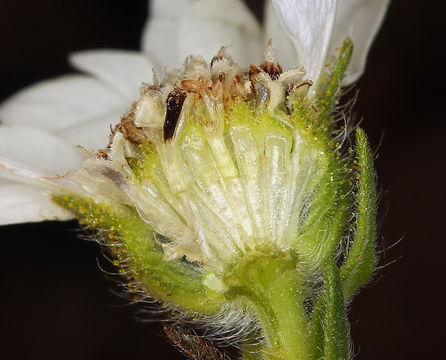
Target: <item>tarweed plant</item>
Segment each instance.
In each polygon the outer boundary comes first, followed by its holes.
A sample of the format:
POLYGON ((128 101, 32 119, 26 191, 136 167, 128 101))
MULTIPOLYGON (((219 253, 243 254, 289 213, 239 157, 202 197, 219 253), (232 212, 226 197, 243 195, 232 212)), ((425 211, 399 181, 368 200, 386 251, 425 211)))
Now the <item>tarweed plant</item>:
MULTIPOLYGON (((350 359, 351 347, 347 310, 351 299, 375 272, 376 200, 372 152, 364 131, 349 120, 349 108, 341 105, 342 86, 349 84, 361 74, 365 59, 364 50, 353 61, 357 47, 354 38, 345 36, 337 48, 331 44, 340 34, 332 31, 337 25, 335 13, 341 18, 347 13, 345 4, 355 1, 274 1, 283 27, 297 49, 299 67, 284 69, 274 49, 274 42, 267 43, 263 61, 245 68, 232 59, 230 48, 223 47, 208 61, 201 56, 189 55, 181 69, 165 71, 154 77, 152 83, 142 85, 139 98, 111 130, 108 146, 94 152, 81 147, 85 159, 79 167, 57 176, 44 173, 4 156, 0 161, 2 175, 39 186, 50 193, 51 200, 60 207, 64 218, 72 214, 109 253, 133 301, 156 304, 167 312, 174 326, 166 326, 166 335, 190 358, 223 358, 222 354, 201 337, 181 329, 182 322, 209 329, 207 339, 226 337, 240 347, 243 359, 350 359), (296 25, 295 13, 310 26, 296 25)), ((376 6, 374 28, 358 48, 367 50, 387 5, 385 1, 376 6)))

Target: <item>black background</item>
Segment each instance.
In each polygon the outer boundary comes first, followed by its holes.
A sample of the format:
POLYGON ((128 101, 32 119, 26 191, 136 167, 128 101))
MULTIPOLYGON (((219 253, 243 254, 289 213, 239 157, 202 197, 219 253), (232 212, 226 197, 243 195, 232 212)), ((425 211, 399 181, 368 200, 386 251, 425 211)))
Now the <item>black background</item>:
MULTIPOLYGON (((446 70, 444 56, 446 33, 444 22, 446 3, 441 0, 393 0, 381 31, 371 51, 366 72, 357 85, 360 91, 356 109, 375 149, 384 135, 376 163, 382 197, 380 247, 384 249, 402 239, 400 243, 382 253, 380 270, 375 279, 353 302, 350 314, 355 352, 361 360, 442 358, 444 342, 443 310, 445 241, 445 147, 446 113, 445 94, 446 70)), ((101 273, 96 262, 105 263, 96 244, 77 239, 76 222, 57 223, 48 222, 4 227, 0 229, 1 265, 0 302, 0 357, 6 359, 182 359, 162 337, 159 324, 136 321, 135 309, 111 292, 117 287, 101 273)), ((147 2, 143 0, 125 2, 108 0, 22 1, 2 0, 0 4, 0 100, 35 81, 72 71, 66 61, 67 54, 75 50, 98 48, 138 49, 140 36, 147 12, 147 2)), ((254 0, 249 4, 259 16, 262 9, 254 0)))

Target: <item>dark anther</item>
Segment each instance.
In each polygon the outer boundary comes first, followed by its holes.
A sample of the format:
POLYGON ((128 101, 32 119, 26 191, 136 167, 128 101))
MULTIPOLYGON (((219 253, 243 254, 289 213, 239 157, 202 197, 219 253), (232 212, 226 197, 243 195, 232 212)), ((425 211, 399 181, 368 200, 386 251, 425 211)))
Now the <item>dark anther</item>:
POLYGON ((285 93, 285 102, 286 110, 288 115, 291 115, 292 107, 291 109, 290 99, 290 95, 292 91, 294 88, 294 84, 291 84, 287 86, 285 93))
POLYGON ((214 56, 211 61, 211 67, 213 66, 215 62, 221 61, 226 58, 227 60, 228 58, 226 54, 226 47, 224 46, 222 47, 221 47, 217 54, 217 55, 214 56))
POLYGON ((213 66, 216 61, 220 61, 223 60, 223 56, 219 56, 217 55, 213 57, 211 61, 211 67, 213 66))
POLYGON ((261 69, 269 75, 272 80, 276 80, 279 78, 283 71, 281 65, 276 62, 264 61, 260 66, 261 69))
POLYGON ((168 94, 166 102, 167 105, 165 122, 163 127, 164 139, 166 141, 170 140, 173 137, 176 127, 182 108, 184 102, 187 96, 186 92, 183 89, 177 88, 168 94))
POLYGON ((159 233, 154 232, 154 239, 161 244, 165 244, 172 243, 172 240, 169 238, 159 233))
POLYGON ((120 187, 125 183, 125 180, 123 176, 117 171, 108 167, 105 167, 100 170, 101 174, 113 181, 114 183, 120 187))

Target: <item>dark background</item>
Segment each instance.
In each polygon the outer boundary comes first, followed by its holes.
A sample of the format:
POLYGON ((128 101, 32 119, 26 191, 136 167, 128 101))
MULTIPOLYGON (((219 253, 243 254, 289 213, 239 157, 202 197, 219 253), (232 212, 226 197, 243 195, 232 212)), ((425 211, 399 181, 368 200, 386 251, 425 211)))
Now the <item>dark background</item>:
MULTIPOLYGON (((402 239, 400 243, 381 253, 381 269, 374 280, 353 302, 350 314, 355 352, 361 360, 442 358, 444 343, 443 309, 444 305, 445 209, 445 94, 446 71, 444 56, 446 33, 444 22, 446 3, 441 0, 394 0, 381 31, 371 51, 366 72, 357 85, 360 91, 356 109, 375 149, 383 138, 376 164, 382 196, 380 246, 383 250, 402 239)), ((105 263, 96 244, 78 239, 76 222, 57 223, 49 222, 5 227, 0 229, 1 260, 0 307, 0 357, 6 359, 128 359, 144 358, 182 359, 163 339, 159 323, 144 323, 135 319, 135 309, 111 292, 117 287, 99 270, 97 263, 105 263)), ((98 48, 138 49, 140 36, 147 12, 147 2, 143 0, 125 2, 108 0, 22 1, 2 0, 0 4, 0 100, 35 81, 72 71, 66 61, 67 53, 76 50, 98 48)), ((261 14, 261 7, 250 1, 257 14, 261 14)))

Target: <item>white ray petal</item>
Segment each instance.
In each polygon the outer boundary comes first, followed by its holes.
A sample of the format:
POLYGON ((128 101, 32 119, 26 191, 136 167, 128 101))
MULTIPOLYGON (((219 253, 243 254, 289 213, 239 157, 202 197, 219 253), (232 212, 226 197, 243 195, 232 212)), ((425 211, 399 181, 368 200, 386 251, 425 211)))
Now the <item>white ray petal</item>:
POLYGON ((295 46, 297 54, 297 66, 303 66, 307 72, 307 78, 316 82, 325 62, 334 23, 336 10, 336 0, 272 0, 279 17, 281 24, 293 42, 295 46))
POLYGON ((348 85, 356 81, 363 73, 368 52, 375 36, 381 24, 387 9, 390 0, 344 0, 338 2, 338 5, 333 35, 328 55, 332 55, 336 53, 336 49, 341 46, 343 41, 348 37, 352 39, 354 47, 352 59, 344 81, 344 85, 348 85))
POLYGON ((153 72, 152 74, 153 65, 147 55, 138 52, 117 50, 93 50, 91 51, 79 52, 71 54, 69 58, 70 63, 79 70, 90 74, 107 84, 111 85, 116 91, 124 96, 130 101, 134 101, 138 97, 140 88, 143 82, 151 84, 153 72))
POLYGON ((0 128, 0 156, 6 158, 22 163, 26 164, 34 168, 43 170, 50 175, 62 175, 71 169, 75 169, 80 166, 82 159, 80 151, 70 144, 55 135, 40 129, 21 125, 2 125, 0 128))
POLYGON ((183 14, 187 7, 191 6, 197 0, 150 0, 150 17, 153 18, 167 17, 178 18, 183 14))
POLYGON ((154 0, 150 2, 150 14, 149 19, 146 24, 142 35, 141 46, 144 53, 148 54, 156 66, 157 70, 160 71, 166 66, 171 69, 179 67, 184 60, 178 61, 178 37, 179 19, 186 9, 195 2, 192 0, 154 0))
POLYGON ((99 116, 120 105, 124 107, 127 103, 125 98, 105 84, 84 75, 69 75, 51 80, 37 83, 17 93, 0 105, 0 118, 3 123, 28 125, 50 130, 61 129, 86 120, 90 118, 99 116))
POLYGON ((55 176, 45 170, 36 168, 30 165, 15 161, 11 159, 0 156, 0 178, 2 181, 0 184, 9 183, 19 183, 26 184, 29 186, 43 188, 49 191, 56 193, 64 192, 73 194, 77 196, 85 196, 85 192, 72 177, 74 172, 69 172, 62 176, 55 176))
POLYGON ((263 48, 260 25, 244 3, 239 0, 206 0, 197 2, 186 10, 180 21, 179 32, 179 59, 181 60, 190 55, 202 55, 209 62, 222 46, 228 46, 228 52, 242 67, 246 67, 251 63, 261 61, 263 48))
POLYGON ((181 63, 178 60, 178 34, 179 20, 166 18, 168 19, 160 18, 162 19, 156 19, 150 20, 144 33, 144 37, 143 41, 144 51, 153 59, 157 71, 161 73, 165 66, 170 69, 178 68, 181 63))
POLYGON ((285 68, 295 68, 297 64, 296 53, 294 45, 288 35, 286 34, 281 25, 277 14, 274 8, 271 0, 267 0, 265 7, 265 12, 264 16, 265 18, 264 41, 265 45, 269 39, 272 39, 272 44, 276 54, 278 62, 285 68))
POLYGON ((115 126, 120 120, 123 113, 122 109, 118 108, 117 109, 113 109, 106 114, 99 117, 90 119, 86 121, 54 132, 56 135, 75 146, 79 145, 91 151, 93 151, 106 148, 109 142, 110 128, 115 126))
POLYGON ((48 192, 44 189, 22 184, 6 183, 0 185, 0 225, 4 225, 27 222, 36 222, 46 220, 67 220, 72 218, 72 215, 52 202, 48 192))

